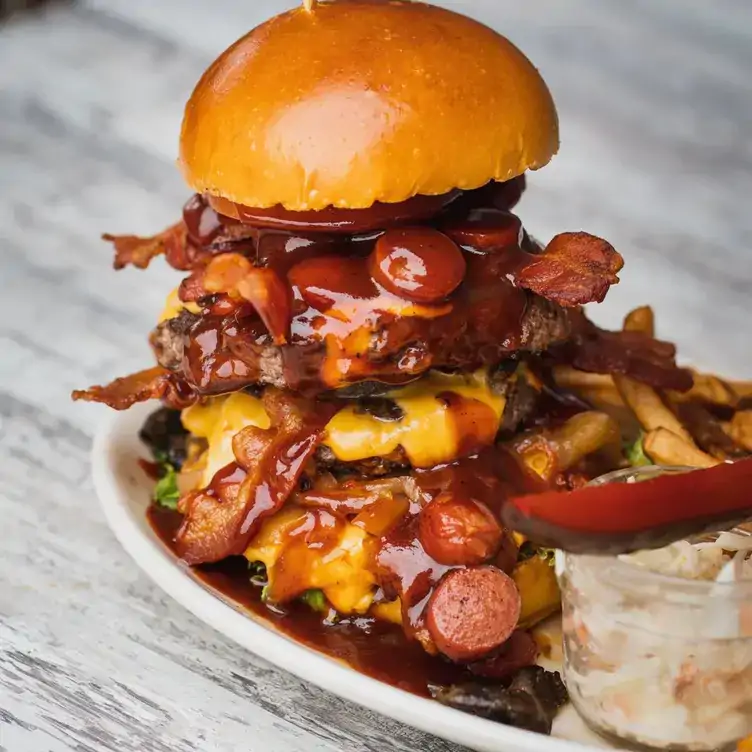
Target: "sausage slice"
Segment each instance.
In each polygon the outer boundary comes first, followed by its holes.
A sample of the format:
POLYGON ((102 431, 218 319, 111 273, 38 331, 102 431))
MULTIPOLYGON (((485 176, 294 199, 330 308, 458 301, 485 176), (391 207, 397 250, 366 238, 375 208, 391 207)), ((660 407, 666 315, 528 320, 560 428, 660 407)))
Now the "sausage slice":
POLYGON ((436 586, 426 608, 426 625, 439 651, 454 661, 472 661, 480 658, 504 643, 510 636, 518 623, 521 607, 521 599, 514 581, 502 571, 491 565, 468 569, 454 569, 447 573, 436 586))
POLYGON ((455 566, 462 565, 469 566, 484 563, 494 556, 502 543, 503 531, 490 509, 481 502, 471 498, 462 498, 445 492, 432 501, 421 511, 419 521, 419 539, 425 551, 438 563, 455 566))

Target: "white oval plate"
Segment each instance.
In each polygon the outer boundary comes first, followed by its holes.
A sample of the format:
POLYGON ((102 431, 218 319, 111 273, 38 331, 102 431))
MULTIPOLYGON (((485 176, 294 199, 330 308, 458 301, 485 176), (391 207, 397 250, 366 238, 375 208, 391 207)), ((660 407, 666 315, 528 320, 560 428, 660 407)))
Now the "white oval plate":
POLYGON ((149 502, 151 482, 136 462, 147 454, 138 437, 138 432, 147 415, 156 408, 153 404, 137 406, 126 412, 112 412, 100 429, 94 441, 92 460, 94 485, 109 525, 123 547, 150 578, 168 594, 197 617, 230 639, 282 669, 341 697, 438 736, 481 752, 588 752, 608 746, 587 730, 570 706, 557 719, 552 738, 475 717, 411 694, 361 674, 338 661, 297 643, 198 580, 188 567, 179 562, 152 531, 145 514, 149 502))

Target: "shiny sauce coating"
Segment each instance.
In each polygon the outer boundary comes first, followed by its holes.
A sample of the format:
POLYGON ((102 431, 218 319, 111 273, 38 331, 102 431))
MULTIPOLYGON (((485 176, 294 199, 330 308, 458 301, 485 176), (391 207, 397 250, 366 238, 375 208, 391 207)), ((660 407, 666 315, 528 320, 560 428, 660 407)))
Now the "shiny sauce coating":
MULTIPOLYGON (((426 652, 420 641, 425 603, 435 583, 453 567, 437 563, 426 554, 419 542, 417 530, 420 507, 411 505, 399 523, 377 541, 384 593, 387 599, 400 592, 405 602, 408 635, 401 627, 368 616, 343 618, 333 624, 297 600, 271 610, 260 598, 261 588, 251 584, 248 562, 244 557, 231 557, 217 564, 194 567, 193 571, 199 579, 298 642, 344 662, 364 674, 422 696, 429 696, 428 686, 452 684, 471 679, 472 675, 467 668, 426 652)), ((513 459, 495 450, 488 450, 480 455, 413 475, 425 494, 452 492, 476 498, 497 514, 505 498, 538 488, 538 483, 521 471, 513 459)), ((305 566, 305 549, 332 546, 337 539, 338 515, 359 512, 357 503, 343 512, 332 513, 331 506, 307 509, 289 532, 290 544, 288 552, 290 569, 305 566)), ((166 546, 175 552, 174 538, 182 520, 181 515, 151 506, 148 512, 149 523, 166 546)), ((278 583, 281 590, 287 589, 285 583, 278 583)), ((315 505, 315 496, 308 498, 315 505)))
POLYGON ((523 233, 518 219, 503 206, 511 187, 503 184, 462 194, 438 206, 439 214, 428 218, 401 217, 420 224, 399 226, 391 230, 369 229, 372 210, 358 210, 360 225, 350 218, 349 234, 298 218, 293 231, 252 225, 219 215, 199 196, 191 200, 183 213, 190 242, 200 249, 192 276, 181 286, 181 299, 201 302, 204 314, 187 335, 180 366, 190 382, 203 394, 216 394, 260 380, 311 393, 371 378, 390 383, 405 383, 436 365, 466 369, 497 361, 525 345, 522 323, 529 304, 529 294, 514 284, 515 273, 540 248, 523 233), (231 254, 227 262, 262 267, 290 287, 291 301, 276 292, 260 303, 237 294, 223 295, 215 285, 202 288, 206 264, 218 254, 231 254), (290 318, 289 329, 270 331, 269 322, 290 318), (268 348, 282 344, 274 353, 268 348))
MULTIPOLYGON (((421 696, 430 697, 427 686, 435 684, 442 685, 456 683, 469 676, 466 669, 430 655, 416 642, 408 639, 399 626, 377 620, 371 617, 349 617, 334 623, 325 622, 321 615, 302 603, 293 602, 283 610, 271 610, 261 601, 261 588, 251 584, 248 563, 243 557, 233 557, 219 563, 194 567, 192 571, 204 584, 240 605, 271 626, 300 643, 342 662, 368 676, 421 696)), ((152 506, 148 510, 148 519, 153 529, 165 545, 174 551, 174 537, 181 523, 182 515, 152 506)))

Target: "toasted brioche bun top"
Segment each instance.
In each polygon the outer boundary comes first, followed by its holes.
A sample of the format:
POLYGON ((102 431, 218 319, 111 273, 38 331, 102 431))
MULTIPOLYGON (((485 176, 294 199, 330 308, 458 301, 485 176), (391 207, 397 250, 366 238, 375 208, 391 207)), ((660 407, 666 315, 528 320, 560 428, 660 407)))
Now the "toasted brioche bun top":
POLYGON ((558 120, 549 89, 528 59, 510 41, 483 25, 462 15, 422 3, 399 0, 339 0, 288 11, 257 27, 225 51, 203 75, 186 106, 181 132, 180 165, 191 188, 252 207, 282 206, 290 210, 315 210, 330 206, 358 209, 380 202, 400 202, 418 194, 437 195, 456 189, 474 189, 491 180, 505 180, 546 164, 558 149, 558 120))

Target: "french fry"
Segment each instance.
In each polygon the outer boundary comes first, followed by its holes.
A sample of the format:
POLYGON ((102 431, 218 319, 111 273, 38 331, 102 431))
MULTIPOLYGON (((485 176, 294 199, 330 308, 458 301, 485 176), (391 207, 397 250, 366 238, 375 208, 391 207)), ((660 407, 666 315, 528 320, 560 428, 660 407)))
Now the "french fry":
POLYGON ((516 441, 511 445, 514 451, 529 470, 545 480, 552 479, 557 471, 557 460, 552 446, 543 434, 536 434, 532 436, 523 436, 521 440, 516 441))
MULTIPOLYGON (((651 387, 627 376, 614 375, 613 380, 623 400, 631 409, 646 432, 664 428, 686 441, 689 445, 694 446, 694 442, 691 436, 674 414, 664 402, 658 392, 651 387)), ((623 327, 625 331, 639 331, 651 337, 654 335, 654 313, 648 305, 632 310, 625 318, 623 327)))
POLYGON ((590 403, 600 410, 602 405, 610 409, 617 408, 628 409, 619 392, 613 383, 605 387, 584 387, 576 390, 577 396, 590 403))
POLYGON ((624 402, 614 383, 613 378, 609 375, 584 372, 565 365, 560 365, 553 368, 553 378, 557 385, 562 388, 571 391, 597 410, 609 414, 619 423, 623 434, 632 435, 638 427, 636 420, 624 402))
POLYGON ((510 445, 529 469, 544 479, 550 479, 557 473, 569 469, 584 457, 606 447, 612 446, 615 451, 620 451, 620 436, 619 425, 610 415, 597 411, 587 411, 575 415, 555 429, 528 433, 514 440, 510 445))
POLYGON ((618 423, 610 416, 605 413, 596 411, 590 411, 577 414, 549 434, 549 439, 555 447, 559 471, 569 469, 584 457, 608 446, 620 446, 621 436, 618 423))
POLYGON ((613 381, 610 375, 589 373, 564 365, 558 365, 553 368, 553 378, 557 385, 563 388, 573 389, 594 388, 613 388, 613 381))
POLYGON ((539 556, 534 556, 519 563, 513 571, 512 576, 520 594, 521 606, 518 628, 527 629, 539 623, 561 609, 561 597, 554 569, 548 562, 539 556))
POLYGON ((743 410, 736 413, 733 417, 731 421, 723 426, 726 432, 734 442, 748 451, 752 452, 752 410, 743 410))
POLYGON ((706 468, 721 464, 721 462, 698 448, 692 442, 688 442, 680 436, 664 427, 659 427, 646 434, 643 441, 643 448, 647 455, 657 464, 702 468, 706 468))
POLYGON ((737 405, 740 396, 731 384, 712 374, 705 374, 693 371, 694 385, 688 392, 669 392, 672 399, 678 402, 695 401, 705 402, 710 404, 733 407, 737 405))
POLYGON ((748 455, 747 450, 730 435, 730 424, 726 425, 714 415, 707 405, 701 402, 677 402, 670 400, 670 404, 675 414, 690 433, 698 447, 720 460, 734 460, 748 455))
POLYGON ((624 402, 616 387, 612 383, 607 387, 581 388, 573 391, 582 399, 598 411, 606 413, 616 420, 621 429, 622 437, 636 436, 640 429, 639 423, 630 409, 624 402))
POLYGON ((737 746, 737 752, 752 752, 752 736, 750 736, 740 741, 737 746))
POLYGON ((729 381, 728 383, 738 396, 740 398, 745 398, 752 397, 752 381, 729 381))
POLYGON ((681 438, 690 445, 695 445, 691 436, 674 414, 665 404, 658 393, 651 387, 629 377, 615 374, 614 381, 624 401, 631 409, 646 432, 654 431, 659 428, 664 428, 681 438))
POLYGON ((624 322, 623 329, 627 331, 637 331, 642 332, 653 338, 655 329, 654 318, 654 312, 650 306, 643 306, 633 310, 626 315, 624 322))

